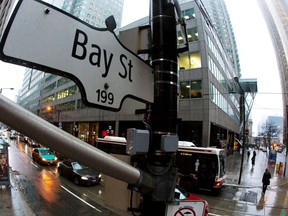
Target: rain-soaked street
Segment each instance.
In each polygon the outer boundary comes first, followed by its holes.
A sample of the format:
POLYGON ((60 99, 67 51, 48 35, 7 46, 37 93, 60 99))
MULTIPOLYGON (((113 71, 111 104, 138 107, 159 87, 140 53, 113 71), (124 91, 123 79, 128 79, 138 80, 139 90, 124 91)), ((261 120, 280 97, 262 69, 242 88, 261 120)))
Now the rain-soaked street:
MULTIPOLYGON (((13 190, 11 190, 12 196, 20 192, 27 203, 32 215, 57 215, 130 215, 132 214, 117 211, 103 207, 103 193, 105 189, 103 181, 100 185, 85 187, 80 187, 65 179, 60 177, 55 166, 42 166, 33 161, 31 157, 31 148, 26 144, 14 141, 10 141, 9 153, 10 153, 11 180, 13 190)), ((241 155, 237 152, 227 157, 227 168, 226 166, 227 181, 224 188, 217 194, 213 194, 203 191, 197 192, 196 195, 201 197, 208 201, 210 208, 210 216, 244 216, 248 215, 259 216, 286 216, 288 204, 288 178, 276 172, 275 166, 268 166, 268 161, 265 152, 258 150, 256 158, 256 163, 254 168, 251 163, 246 154, 243 166, 243 171, 240 186, 238 183, 241 155), (267 166, 272 175, 271 182, 264 197, 261 193, 262 181, 262 176, 267 166)))
POLYGON ((72 182, 59 176, 57 170, 57 166, 42 166, 32 160, 31 155, 31 148, 26 144, 14 141, 10 141, 9 154, 10 154, 11 180, 13 189, 12 192, 12 196, 21 191, 21 193, 34 215, 48 216, 51 215, 109 215, 118 215, 102 207, 99 203, 101 203, 101 193, 103 189, 102 185, 91 186, 87 187, 77 186, 72 182))
MULTIPOLYGON (((240 185, 238 185, 241 155, 237 152, 227 157, 227 168, 226 166, 227 181, 225 186, 219 194, 213 195, 207 192, 200 192, 199 195, 208 201, 210 208, 210 215, 245 216, 249 215, 254 216, 287 216, 288 200, 288 177, 284 177, 283 176, 283 169, 281 173, 277 173, 275 165, 268 165, 268 161, 266 156, 266 152, 257 151, 256 162, 252 167, 251 160, 247 160, 247 155, 245 155, 243 166, 243 171, 240 185), (266 168, 268 168, 272 175, 271 182, 264 196, 262 194, 262 177, 266 168)), ((280 153, 277 157, 281 157, 280 153)), ((285 155, 285 152, 281 153, 285 155)), ((286 170, 286 176, 288 175, 286 170)))

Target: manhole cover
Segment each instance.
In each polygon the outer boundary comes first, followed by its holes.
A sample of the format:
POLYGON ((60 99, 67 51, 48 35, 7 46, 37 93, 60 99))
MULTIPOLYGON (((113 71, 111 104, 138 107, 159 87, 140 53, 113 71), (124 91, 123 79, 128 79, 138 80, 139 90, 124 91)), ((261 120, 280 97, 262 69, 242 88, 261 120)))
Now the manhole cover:
POLYGON ((252 191, 247 191, 249 192, 242 192, 242 193, 239 200, 242 201, 254 203, 257 203, 257 193, 252 191))

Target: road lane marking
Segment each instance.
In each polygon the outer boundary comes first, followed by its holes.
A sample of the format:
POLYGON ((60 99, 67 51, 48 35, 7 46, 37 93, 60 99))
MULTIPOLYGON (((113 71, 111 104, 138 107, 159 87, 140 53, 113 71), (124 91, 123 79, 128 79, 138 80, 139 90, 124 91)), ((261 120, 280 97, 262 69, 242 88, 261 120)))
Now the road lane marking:
POLYGON ((61 186, 62 188, 75 197, 87 205, 99 212, 102 213, 102 211, 98 209, 94 206, 87 202, 86 201, 75 194, 73 193, 65 187, 62 185, 61 186))
POLYGON ((38 167, 35 163, 31 162, 31 163, 34 167, 38 168, 38 167))
POLYGON ((210 213, 208 213, 208 216, 225 216, 227 215, 222 215, 210 213))

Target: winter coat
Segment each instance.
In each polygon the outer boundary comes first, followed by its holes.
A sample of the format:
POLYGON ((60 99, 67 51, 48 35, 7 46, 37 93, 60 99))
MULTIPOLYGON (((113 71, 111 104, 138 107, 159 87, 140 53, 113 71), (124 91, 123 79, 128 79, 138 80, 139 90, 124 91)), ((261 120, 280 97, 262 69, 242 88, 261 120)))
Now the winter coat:
POLYGON ((269 171, 265 171, 265 173, 263 175, 262 179, 262 183, 265 185, 269 185, 270 183, 271 175, 269 171))

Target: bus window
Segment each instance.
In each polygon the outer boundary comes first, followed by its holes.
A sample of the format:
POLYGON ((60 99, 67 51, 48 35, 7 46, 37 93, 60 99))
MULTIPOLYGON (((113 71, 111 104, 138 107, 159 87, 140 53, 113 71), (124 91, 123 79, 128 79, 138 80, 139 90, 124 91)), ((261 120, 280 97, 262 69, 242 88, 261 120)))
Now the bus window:
POLYGON ((100 138, 96 139, 96 147, 101 150, 109 154, 115 154, 126 155, 126 139, 123 137, 118 137, 108 136, 103 137, 105 138, 100 138))

